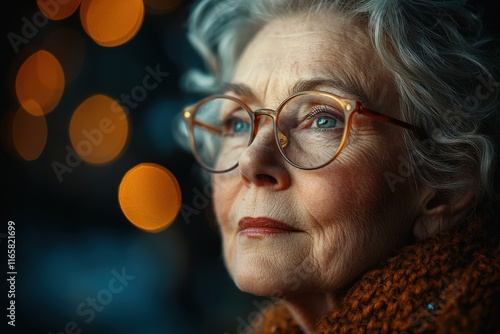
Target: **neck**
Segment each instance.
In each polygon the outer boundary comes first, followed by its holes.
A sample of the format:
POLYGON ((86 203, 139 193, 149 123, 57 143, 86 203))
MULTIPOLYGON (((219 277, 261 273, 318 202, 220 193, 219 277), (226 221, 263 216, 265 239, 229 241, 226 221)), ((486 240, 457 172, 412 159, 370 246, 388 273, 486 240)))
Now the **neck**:
POLYGON ((313 334, 317 325, 324 313, 332 310, 337 305, 338 297, 335 293, 328 294, 322 293, 303 293, 303 294, 291 296, 285 299, 286 304, 296 321, 302 328, 306 334, 313 334))

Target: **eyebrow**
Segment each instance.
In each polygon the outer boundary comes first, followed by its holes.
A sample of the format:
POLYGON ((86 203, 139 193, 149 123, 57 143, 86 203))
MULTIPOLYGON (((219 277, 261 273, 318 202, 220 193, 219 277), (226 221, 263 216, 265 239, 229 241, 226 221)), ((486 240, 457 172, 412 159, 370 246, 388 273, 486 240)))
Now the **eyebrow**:
POLYGON ((240 96, 243 96, 249 98, 253 100, 258 100, 257 96, 255 94, 251 88, 247 85, 242 83, 225 83, 222 90, 223 93, 232 92, 233 92, 240 96))
POLYGON ((290 91, 290 95, 303 91, 317 90, 318 87, 328 87, 332 88, 337 89, 342 92, 347 94, 351 97, 358 100, 363 101, 368 101, 367 97, 363 90, 358 87, 354 84, 346 81, 336 77, 334 78, 315 78, 297 81, 294 85, 290 91))
MULTIPOLYGON (((340 90, 340 91, 349 95, 354 98, 364 102, 368 101, 366 94, 356 85, 339 78, 312 78, 310 79, 305 79, 297 81, 288 91, 289 96, 302 91, 312 91, 317 90, 318 87, 328 87, 340 90)), ((243 83, 226 83, 221 91, 226 92, 233 92, 238 95, 254 100, 258 100, 257 96, 249 86, 243 83)))

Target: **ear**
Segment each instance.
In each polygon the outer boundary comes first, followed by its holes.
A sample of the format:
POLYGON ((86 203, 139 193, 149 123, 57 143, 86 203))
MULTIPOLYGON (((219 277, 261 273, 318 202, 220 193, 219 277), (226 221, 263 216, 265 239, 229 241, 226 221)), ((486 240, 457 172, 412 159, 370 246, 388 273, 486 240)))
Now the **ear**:
POLYGON ((415 221, 413 228, 413 233, 416 239, 422 239, 433 235, 459 222, 468 212, 474 200, 475 195, 475 191, 471 189, 457 194, 445 194, 434 189, 428 189, 422 201, 420 214, 415 221))

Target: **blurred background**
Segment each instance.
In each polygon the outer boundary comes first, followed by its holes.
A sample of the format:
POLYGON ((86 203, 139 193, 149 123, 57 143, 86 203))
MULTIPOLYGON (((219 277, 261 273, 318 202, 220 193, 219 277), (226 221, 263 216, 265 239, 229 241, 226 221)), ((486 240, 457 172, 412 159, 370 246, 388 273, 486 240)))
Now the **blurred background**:
MULTIPOLYGON (((2 314, 1 333, 33 332, 44 333, 148 333, 242 333, 264 299, 239 292, 228 276, 222 260, 219 235, 210 210, 210 190, 193 159, 174 139, 173 125, 182 108, 201 97, 182 90, 181 81, 185 71, 204 66, 186 40, 186 20, 193 2, 189 0, 33 0, 4 4, 1 13, 2 34, 1 65, 1 172, 0 233, 2 314), (9 221, 15 222, 15 298, 8 297, 7 227, 9 221), (15 328, 7 325, 8 305, 15 299, 15 328), (126 208, 120 206, 119 195, 126 208)), ((497 33, 498 4, 475 1, 484 11, 487 29, 497 33)))
MULTIPOLYGON (((210 215, 209 188, 198 176, 198 170, 191 157, 174 141, 172 128, 174 118, 181 113, 183 107, 199 98, 182 90, 180 84, 182 73, 201 64, 186 39, 186 19, 192 2, 185 0, 124 0, 110 1, 35 0, 16 2, 2 8, 1 169, 1 295, 7 296, 7 223, 14 220, 16 237, 16 328, 6 327, 9 298, 2 298, 1 328, 6 328, 7 332, 68 333, 120 333, 237 333, 238 317, 245 319, 257 308, 252 303, 256 298, 239 291, 228 277, 222 262, 219 237, 210 215), (181 200, 185 208, 168 227, 161 230, 137 227, 128 220, 117 201, 120 183, 127 172, 143 162, 167 168, 177 180, 182 200, 166 173, 148 175, 139 173, 136 182, 142 182, 170 208, 152 214, 162 217, 176 211, 181 200), (154 193, 155 182, 167 190, 154 193), (80 136, 86 129, 87 137, 80 136)), ((128 194, 132 203, 141 201, 128 194)))

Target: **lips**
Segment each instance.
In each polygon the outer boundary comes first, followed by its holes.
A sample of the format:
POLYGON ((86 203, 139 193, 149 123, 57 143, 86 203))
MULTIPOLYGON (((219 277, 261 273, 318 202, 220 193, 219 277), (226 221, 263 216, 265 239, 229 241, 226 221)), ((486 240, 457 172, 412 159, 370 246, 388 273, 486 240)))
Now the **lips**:
POLYGON ((300 230, 296 229, 285 223, 277 220, 265 217, 245 217, 240 220, 238 224, 239 228, 239 233, 244 235, 251 236, 267 235, 289 233, 296 232, 300 232, 300 230))

